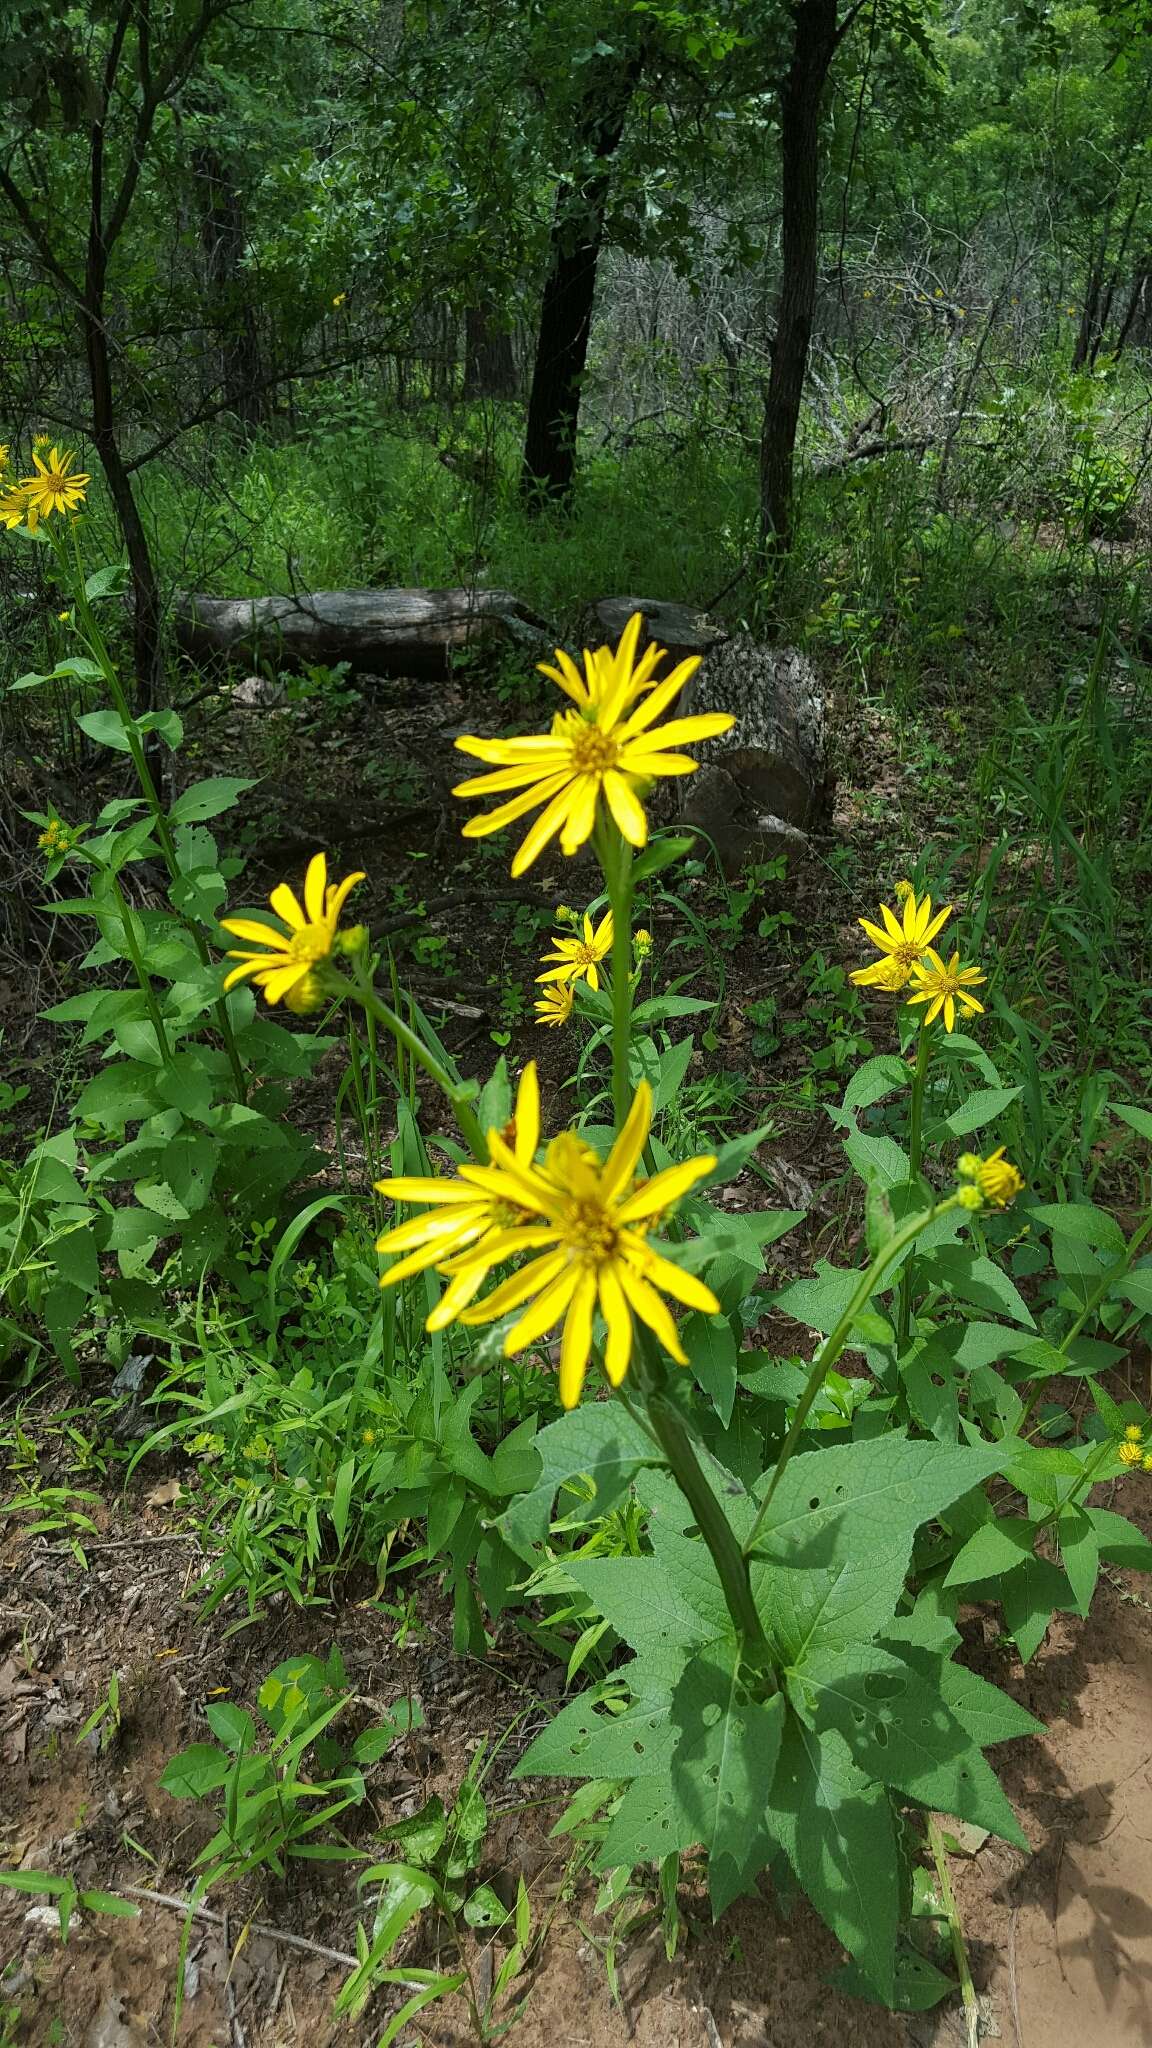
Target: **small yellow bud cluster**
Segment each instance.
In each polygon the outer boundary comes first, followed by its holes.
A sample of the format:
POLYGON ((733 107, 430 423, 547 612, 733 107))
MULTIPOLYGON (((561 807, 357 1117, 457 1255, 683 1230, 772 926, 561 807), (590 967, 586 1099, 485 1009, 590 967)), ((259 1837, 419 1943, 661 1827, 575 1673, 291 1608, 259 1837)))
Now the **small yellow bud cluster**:
POLYGON ((1004 1148, 1000 1147, 985 1159, 974 1153, 961 1154, 956 1166, 957 1175, 962 1184, 960 1192, 962 1206, 975 1209, 985 1203, 996 1208, 1003 1208, 1009 1205, 1025 1186, 1024 1180, 1016 1167, 1004 1158, 1004 1148), (974 1202, 965 1195, 965 1187, 979 1195, 979 1200, 974 1202))
POLYGON ((368 927, 362 923, 337 931, 332 948, 334 954, 349 957, 354 957, 366 951, 369 945, 370 937, 368 927))
POLYGON ((38 846, 49 858, 65 855, 72 850, 75 843, 74 837, 67 827, 57 818, 50 818, 46 826, 38 838, 38 846))
POLYGON ((957 1192, 956 1199, 960 1206, 967 1211, 976 1212, 981 1210, 984 1205, 983 1197, 978 1186, 970 1182, 961 1185, 957 1192))
POLYGON ((579 915, 577 911, 566 904, 562 904, 557 907, 554 920, 560 925, 576 926, 579 922, 579 915))
POLYGON ((314 971, 310 971, 289 990, 284 998, 286 1006, 292 1013, 301 1016, 315 1013, 324 1007, 327 997, 321 977, 314 971))
POLYGON ((636 962, 641 962, 648 958, 652 950, 653 941, 651 933, 645 928, 638 928, 633 935, 633 945, 636 962))
POLYGON ((1143 1426, 1138 1424, 1130 1424, 1125 1428, 1123 1440, 1117 1445, 1117 1454, 1122 1464, 1131 1469, 1141 1468, 1152 1473, 1152 1451, 1145 1447, 1143 1426))

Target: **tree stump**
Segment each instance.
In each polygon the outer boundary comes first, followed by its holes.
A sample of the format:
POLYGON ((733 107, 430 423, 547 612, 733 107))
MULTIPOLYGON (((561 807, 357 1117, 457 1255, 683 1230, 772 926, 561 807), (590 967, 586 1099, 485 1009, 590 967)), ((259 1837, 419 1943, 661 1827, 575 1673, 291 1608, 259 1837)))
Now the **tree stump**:
POLYGON ((466 650, 502 644, 523 646, 532 661, 551 651, 555 637, 511 592, 496 590, 399 588, 386 590, 329 591, 249 599, 222 599, 191 593, 178 597, 174 620, 178 643, 199 664, 217 657, 252 670, 261 662, 276 668, 347 663, 353 673, 434 678, 449 674, 453 657, 466 650))
POLYGON ((612 597, 601 600, 591 609, 590 638, 615 646, 633 613, 640 611, 644 621, 641 649, 653 639, 667 649, 668 659, 660 672, 669 673, 674 666, 691 655, 704 656, 727 640, 727 630, 709 620, 705 614, 687 605, 642 597, 612 597))
POLYGON ((714 840, 726 874, 734 876, 749 858, 766 859, 801 843, 830 817, 834 783, 829 770, 825 704, 817 676, 805 656, 793 648, 769 648, 745 636, 735 636, 713 651, 689 683, 681 703, 682 711, 728 710, 737 720, 731 732, 693 748, 702 767, 683 784, 682 815, 686 823, 697 825, 714 840))

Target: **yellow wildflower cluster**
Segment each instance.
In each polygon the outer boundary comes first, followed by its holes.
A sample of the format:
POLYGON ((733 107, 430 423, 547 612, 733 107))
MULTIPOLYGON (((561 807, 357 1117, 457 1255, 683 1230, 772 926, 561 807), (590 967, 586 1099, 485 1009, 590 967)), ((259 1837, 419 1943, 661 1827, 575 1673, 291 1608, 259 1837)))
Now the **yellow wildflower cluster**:
POLYGON ((611 952, 613 941, 613 918, 609 910, 594 930, 590 916, 584 915, 581 928, 575 936, 554 935, 552 950, 543 956, 545 962, 553 962, 537 978, 538 983, 574 984, 584 978, 593 990, 599 989, 599 965, 611 952))
POLYGON ((958 951, 946 962, 932 944, 952 913, 949 905, 934 913, 930 895, 918 900, 912 885, 905 881, 896 883, 897 910, 881 904, 879 925, 864 917, 858 920, 881 957, 869 966, 852 972, 850 978, 855 985, 879 987, 889 993, 899 993, 912 983, 913 991, 906 999, 910 1006, 926 1005, 924 1024, 929 1025, 942 1015, 946 1031, 953 1032, 957 1018, 984 1011, 972 989, 987 979, 977 967, 963 963, 958 951))
POLYGON ((642 1180, 635 1177, 653 1116, 651 1088, 643 1081, 606 1161, 576 1132, 566 1132, 548 1143, 542 1163, 535 1163, 540 1140, 539 1087, 534 1063, 523 1071, 510 1132, 488 1132, 489 1163, 461 1165, 456 1179, 403 1177, 378 1183, 379 1191, 397 1201, 425 1204, 425 1211, 382 1235, 377 1249, 400 1256, 382 1279, 385 1286, 432 1267, 449 1283, 426 1322, 432 1330, 456 1321, 468 1326, 483 1325, 519 1309, 503 1343, 509 1357, 542 1340, 562 1321, 558 1387, 562 1404, 571 1409, 580 1397, 592 1349, 594 1314, 598 1308, 606 1326, 604 1369, 612 1386, 621 1383, 631 1363, 637 1318, 680 1364, 687 1361, 664 1296, 709 1314, 720 1307, 709 1287, 654 1248, 649 1233, 689 1189, 713 1169, 715 1158, 703 1155, 642 1180), (528 1251, 530 1260, 478 1301, 476 1297, 493 1268, 528 1251))
POLYGON ((90 475, 73 469, 76 458, 71 451, 62 451, 53 444, 45 460, 40 450, 47 437, 38 437, 33 449, 34 472, 9 485, 0 497, 0 521, 10 530, 22 526, 33 533, 41 521, 56 513, 73 514, 83 502, 90 475))

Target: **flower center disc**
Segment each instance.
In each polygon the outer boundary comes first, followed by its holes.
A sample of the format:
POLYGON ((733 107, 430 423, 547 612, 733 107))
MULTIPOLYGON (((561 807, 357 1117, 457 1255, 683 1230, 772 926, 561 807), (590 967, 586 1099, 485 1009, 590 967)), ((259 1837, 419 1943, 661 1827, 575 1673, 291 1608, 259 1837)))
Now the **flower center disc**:
POLYGON ((612 769, 617 764, 618 746, 616 741, 596 726, 584 726, 574 737, 572 744, 572 765, 578 772, 600 774, 612 769))
POLYGON ((286 959, 291 964, 311 964, 328 957, 331 949, 330 935, 323 926, 310 925, 292 935, 286 959))
POLYGON ((569 1249, 578 1256, 597 1262, 610 1258, 616 1250, 617 1233, 614 1225, 605 1210, 598 1203, 577 1201, 570 1204, 565 1220, 565 1239, 569 1249))

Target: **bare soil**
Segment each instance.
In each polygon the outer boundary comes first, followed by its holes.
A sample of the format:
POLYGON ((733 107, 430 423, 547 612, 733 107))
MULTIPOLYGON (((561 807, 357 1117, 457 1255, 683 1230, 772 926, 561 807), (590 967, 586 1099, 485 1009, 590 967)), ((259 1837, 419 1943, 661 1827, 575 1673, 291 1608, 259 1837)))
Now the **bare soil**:
MULTIPOLYGON (((235 1609, 201 1622, 191 1589, 203 1560, 186 1499, 155 1479, 125 1494, 107 1490, 84 1571, 58 1536, 10 1526, 0 1552, 0 1865, 72 1873, 81 1887, 187 1896, 190 1863, 208 1835, 208 1817, 157 1788, 168 1757, 208 1733, 202 1711, 213 1696, 251 1705, 265 1675, 288 1653, 340 1644, 366 1716, 403 1696, 420 1699, 426 1722, 375 1768, 350 1837, 360 1843, 435 1792, 450 1800, 479 1744, 506 1741, 484 1786, 493 1818, 483 1873, 510 1901, 522 1873, 544 1938, 502 2017, 515 2019, 516 2048, 717 2048, 814 2048, 942 2048, 965 2041, 960 2003, 920 2017, 897 2017, 841 1995, 824 1981, 843 1959, 833 1939, 802 1903, 785 1914, 770 1896, 740 1904, 714 1929, 691 1881, 681 1891, 686 1936, 671 1963, 654 1925, 620 1951, 618 2004, 611 1997, 601 1951, 611 1923, 594 1915, 595 1890, 566 1871, 567 1846, 548 1841, 552 1806, 524 1807, 527 1788, 507 1782, 510 1765, 555 1695, 557 1677, 513 1629, 502 1629, 486 1662, 457 1658, 435 1594, 424 1603, 422 1632, 403 1643, 371 1599, 334 1609, 281 1609, 230 1635, 235 1609), (110 1742, 76 1736, 116 1670, 121 1676, 122 1728, 110 1742)), ((1087 1624, 1062 1616, 1026 1670, 977 1614, 966 1623, 966 1658, 1046 1721, 1047 1734, 992 1753, 1033 1847, 1029 1858, 993 1840, 951 1865, 987 2034, 1015 2048, 1140 2048, 1152 2037, 1152 1605, 1137 1575, 1109 1571, 1087 1624)), ((346 1968, 284 1936, 350 1956, 355 1946, 356 1894, 347 1864, 293 1863, 286 1882, 251 1880, 209 1902, 226 1920, 193 1923, 189 1993, 174 2038, 184 2048, 374 2043, 403 1992, 382 1992, 354 2024, 329 2019, 346 1968)), ((7 1999, 22 2011, 18 2043, 124 2048, 170 2039, 182 1918, 177 1906, 143 1901, 135 1921, 82 1912, 63 1946, 51 1910, 22 1893, 0 1893, 0 1963, 7 1999)), ((402 2037, 450 2048, 473 2039, 462 2000, 427 2010, 402 2037)), ((451 1964, 444 1933, 423 1926, 401 1956, 410 1965, 451 1964)), ((476 1937, 467 1958, 481 1992, 503 1950, 476 1937)), ((1140 1476, 1125 1483, 1124 1511, 1152 1525, 1140 1476)))

